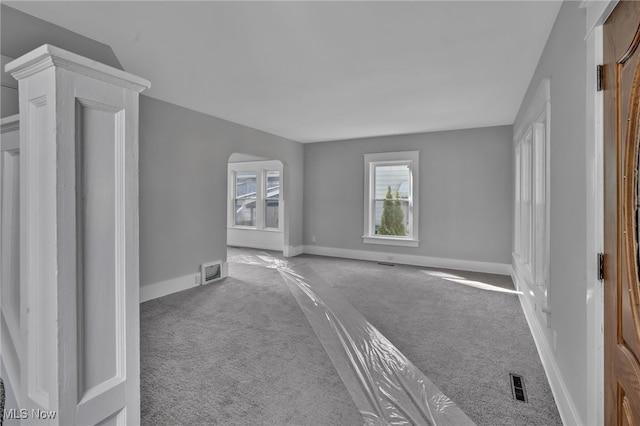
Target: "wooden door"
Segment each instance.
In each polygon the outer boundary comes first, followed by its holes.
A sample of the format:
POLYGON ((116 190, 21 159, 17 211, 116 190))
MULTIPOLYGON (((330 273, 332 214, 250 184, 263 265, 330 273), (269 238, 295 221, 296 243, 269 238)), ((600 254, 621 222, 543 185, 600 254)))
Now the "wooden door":
POLYGON ((640 87, 640 1, 624 1, 618 5, 604 25, 604 53, 605 63, 604 106, 605 110, 604 127, 604 173, 605 291, 605 423, 611 425, 640 425, 640 294, 638 241, 640 236, 640 186, 638 176, 639 165, 640 87))

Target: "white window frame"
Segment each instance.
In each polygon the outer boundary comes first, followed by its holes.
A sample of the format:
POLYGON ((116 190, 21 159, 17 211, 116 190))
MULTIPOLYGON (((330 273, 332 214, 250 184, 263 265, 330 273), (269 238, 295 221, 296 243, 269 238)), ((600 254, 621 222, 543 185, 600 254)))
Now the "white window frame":
POLYGON ((229 163, 228 168, 228 227, 238 229, 257 230, 271 232, 282 232, 284 220, 283 185, 284 180, 282 163, 278 161, 250 161, 252 162, 229 163), (243 172, 246 171, 251 171, 256 173, 256 222, 255 226, 235 225, 235 214, 236 178, 237 172, 243 172), (280 183, 278 216, 278 228, 266 227, 266 216, 265 218, 267 171, 278 171, 280 174, 280 183))
POLYGON ((259 210, 263 221, 262 228, 269 231, 281 231, 283 214, 282 192, 283 184, 283 173, 281 167, 271 167, 262 169, 262 176, 261 189, 263 192, 263 196, 261 200, 261 207, 262 211, 259 210), (276 171, 279 173, 278 200, 278 227, 268 227, 266 223, 266 203, 268 199, 268 177, 266 173, 276 171))
POLYGON ((514 136, 516 184, 515 193, 515 242, 513 255, 516 273, 543 304, 543 311, 549 314, 549 274, 550 230, 549 221, 550 213, 549 168, 550 146, 550 80, 547 78, 542 81, 531 102, 530 106, 514 136))
POLYGON ((419 188, 419 151, 402 151, 398 152, 372 153, 364 154, 364 224, 363 243, 415 247, 419 246, 419 204, 418 200, 419 188), (375 200, 375 167, 387 165, 402 165, 407 164, 410 170, 409 224, 410 235, 404 236, 386 236, 372 234, 375 210, 374 206, 375 200))

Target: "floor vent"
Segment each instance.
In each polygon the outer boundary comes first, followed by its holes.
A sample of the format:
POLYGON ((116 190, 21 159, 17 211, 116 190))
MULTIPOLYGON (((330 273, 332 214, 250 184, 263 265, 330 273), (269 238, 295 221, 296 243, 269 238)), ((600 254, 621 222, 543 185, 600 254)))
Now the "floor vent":
POLYGON ((527 402, 527 398, 524 384, 524 380, 522 376, 516 374, 510 373, 511 384, 513 396, 514 399, 520 401, 527 402))
POLYGON ((216 281, 222 278, 222 261, 216 261, 208 263, 201 265, 201 284, 208 284, 212 282, 216 281))
POLYGON ((386 262, 376 262, 380 265, 387 266, 395 266, 395 264, 386 262))

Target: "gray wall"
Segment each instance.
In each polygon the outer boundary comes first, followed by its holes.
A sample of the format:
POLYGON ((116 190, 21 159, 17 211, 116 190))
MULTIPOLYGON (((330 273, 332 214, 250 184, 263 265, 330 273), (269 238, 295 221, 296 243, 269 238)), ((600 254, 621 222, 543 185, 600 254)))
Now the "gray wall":
MULTIPOLYGON (((15 59, 32 50, 44 44, 51 44, 122 70, 121 65, 110 47, 106 45, 17 10, 1 4, 0 9, 0 53, 8 58, 15 59)), ((18 102, 17 89, 8 86, 13 84, 4 85, 6 79, 14 80, 11 76, 5 75, 3 62, 2 73, 3 85, 1 89, 0 117, 6 117, 18 113, 18 102)))
POLYGON ((1 31, 0 50, 2 54, 15 59, 24 54, 44 44, 50 44, 119 69, 123 69, 111 47, 56 25, 14 9, 3 4, 0 8, 0 21, 1 31))
POLYGON ((417 255, 445 258, 510 264, 513 191, 512 146, 512 126, 496 127, 362 139, 345 141, 305 144, 304 245, 417 255), (363 153, 420 150, 420 189, 419 248, 363 244, 364 168, 363 153), (314 235, 317 242, 311 242, 314 235))
POLYGON ((303 148, 302 144, 154 99, 142 95, 140 107, 140 252, 141 286, 147 285, 197 272, 200 264, 211 260, 226 259, 227 227, 227 161, 233 152, 280 160, 284 165, 285 229, 284 237, 285 245, 298 246, 302 245, 303 165, 303 148))
POLYGON ((586 307, 586 261, 584 249, 586 245, 586 112, 586 78, 585 9, 580 9, 577 2, 565 2, 562 6, 527 92, 514 126, 518 126, 541 80, 550 76, 551 89, 550 186, 550 277, 549 302, 552 312, 549 329, 541 316, 537 316, 551 348, 553 329, 557 332, 557 352, 555 356, 562 377, 577 409, 584 421, 587 411, 586 352, 587 348, 586 307))
MULTIPOLYGON (((288 225, 284 234, 285 245, 302 246, 303 146, 298 143, 147 97, 141 95, 140 106, 140 268, 142 286, 198 272, 199 265, 206 261, 226 259, 226 239, 227 161, 230 155, 235 152, 280 160, 284 163, 285 221, 288 225)), ((16 58, 43 44, 47 43, 121 69, 121 65, 110 47, 45 21, 1 5, 1 55, 16 58)), ((7 103, 7 115, 17 112, 17 105, 7 103)))
POLYGON ((18 114, 19 110, 18 103, 19 105, 18 90, 18 82, 9 74, 4 71, 5 65, 13 59, 3 55, 0 55, 0 78, 1 82, 0 91, 0 117, 7 117, 13 115, 18 114))

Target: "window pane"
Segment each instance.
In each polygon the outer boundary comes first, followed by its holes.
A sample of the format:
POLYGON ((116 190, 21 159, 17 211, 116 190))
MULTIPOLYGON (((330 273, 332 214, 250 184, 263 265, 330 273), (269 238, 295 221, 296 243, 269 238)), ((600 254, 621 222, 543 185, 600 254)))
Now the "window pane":
POLYGON ((236 198, 242 198, 246 196, 251 196, 255 197, 256 193, 256 184, 257 180, 256 176, 256 172, 252 171, 237 171, 236 174, 236 198))
POLYGON ((280 171, 266 171, 267 198, 273 198, 274 194, 276 199, 278 198, 280 186, 280 171))
POLYGON ((266 177, 266 182, 265 213, 265 228, 273 228, 277 229, 279 225, 279 209, 280 187, 280 171, 268 171, 265 173, 266 177))
POLYGON ((235 215, 235 226, 249 226, 256 227, 256 197, 243 197, 245 198, 236 199, 234 207, 235 215))
POLYGON ((265 228, 273 228, 277 229, 279 225, 279 199, 266 199, 265 202, 265 228))
POLYGON ((401 198, 408 199, 410 194, 410 173, 409 164, 401 165, 377 166, 375 168, 375 199, 382 199, 386 197, 388 192, 390 191, 393 198, 397 195, 401 198))
POLYGON ((374 172, 375 186, 374 216, 372 233, 376 235, 386 235, 405 236, 410 235, 409 224, 410 217, 409 210, 410 184, 410 167, 407 163, 402 165, 385 165, 375 166, 374 172))
POLYGON ((394 197, 383 200, 378 200, 374 201, 374 212, 375 216, 373 234, 378 235, 385 235, 406 236, 410 235, 409 212, 409 201, 405 199, 398 199, 394 197))

